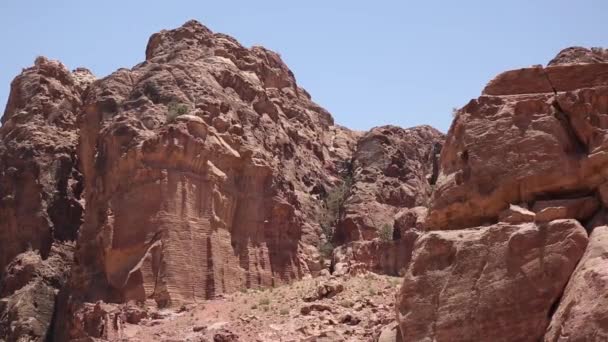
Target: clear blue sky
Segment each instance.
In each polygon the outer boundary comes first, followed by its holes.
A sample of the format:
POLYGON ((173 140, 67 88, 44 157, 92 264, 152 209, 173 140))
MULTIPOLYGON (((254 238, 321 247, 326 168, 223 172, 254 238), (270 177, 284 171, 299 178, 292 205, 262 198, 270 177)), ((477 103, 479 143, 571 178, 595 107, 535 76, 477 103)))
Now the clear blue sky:
POLYGON ((130 67, 143 60, 148 36, 161 29, 177 27, 189 19, 197 19, 214 31, 232 35, 245 45, 262 45, 280 53, 295 74, 299 84, 307 89, 316 101, 331 112, 338 123, 358 130, 389 123, 407 127, 427 123, 446 132, 452 118, 451 109, 465 104, 480 93, 483 86, 497 73, 508 69, 546 63, 562 48, 574 45, 608 47, 608 0, 416 1, 343 1, 339 0, 277 1, 250 0, 236 1, 165 1, 1 0, 0 5, 0 107, 6 103, 10 81, 39 54, 60 60, 70 68, 81 66, 89 68, 100 78, 120 67, 130 67))

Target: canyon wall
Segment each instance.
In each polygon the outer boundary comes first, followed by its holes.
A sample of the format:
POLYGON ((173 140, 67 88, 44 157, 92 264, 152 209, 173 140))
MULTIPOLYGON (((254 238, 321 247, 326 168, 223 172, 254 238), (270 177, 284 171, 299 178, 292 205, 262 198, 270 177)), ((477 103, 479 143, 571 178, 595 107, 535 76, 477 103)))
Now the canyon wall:
POLYGON ((150 37, 142 63, 97 80, 86 68, 70 71, 59 62, 41 57, 14 79, 0 130, 0 338, 12 341, 122 339, 120 321, 134 314, 125 305, 165 308, 191 305, 246 289, 271 288, 332 271, 335 278, 370 272, 404 277, 394 305, 398 330, 390 336, 408 341, 552 341, 605 339, 603 259, 608 215, 608 142, 608 54, 605 49, 567 48, 547 65, 508 71, 491 80, 479 96, 457 111, 447 136, 427 125, 407 129, 384 125, 361 133, 337 125, 329 113, 313 101, 277 53, 261 47, 245 48, 230 36, 215 33, 194 20, 178 28, 157 33, 150 37))

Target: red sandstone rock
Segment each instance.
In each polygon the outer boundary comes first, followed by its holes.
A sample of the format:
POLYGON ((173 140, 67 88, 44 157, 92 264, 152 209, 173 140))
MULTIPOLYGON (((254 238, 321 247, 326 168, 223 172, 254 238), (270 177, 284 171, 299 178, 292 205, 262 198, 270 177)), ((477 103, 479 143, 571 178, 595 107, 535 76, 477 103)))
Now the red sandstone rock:
POLYGON ((583 227, 575 220, 560 220, 541 225, 529 223, 518 225, 501 224, 465 230, 428 232, 416 242, 413 256, 397 298, 396 309, 402 335, 404 341, 418 341, 427 339, 437 341, 537 341, 542 337, 549 322, 551 307, 559 298, 564 287, 587 245, 587 235, 583 227))
POLYGON ((555 65, 566 64, 598 63, 608 63, 608 50, 603 48, 597 48, 597 47, 589 49, 581 47, 569 47, 559 52, 557 56, 548 63, 549 66, 555 65))
POLYGON ((54 309, 56 292, 65 282, 72 259, 72 252, 61 252, 64 241, 73 241, 81 224, 84 204, 81 200, 82 176, 78 169, 78 161, 75 154, 78 135, 76 124, 77 115, 82 106, 82 96, 87 86, 94 78, 85 68, 70 72, 61 63, 38 57, 34 66, 23 70, 11 83, 11 91, 0 128, 0 295, 3 306, 0 310, 0 336, 12 341, 43 338, 49 328, 54 309))
POLYGON ((429 229, 452 229, 496 222, 501 211, 507 208, 510 203, 533 203, 537 200, 571 198, 576 194, 587 195, 605 182, 607 176, 601 170, 608 166, 608 145, 605 141, 608 89, 608 63, 558 65, 545 68, 537 67, 506 72, 496 77, 486 88, 483 95, 462 108, 450 128, 441 156, 439 177, 432 198, 427 224, 429 229))
POLYGON ((101 300, 107 302, 152 301, 160 307, 203 300, 240 289, 276 286, 321 271, 318 249, 320 233, 317 218, 323 190, 333 188, 345 159, 351 155, 356 134, 334 124, 330 114, 310 100, 310 96, 296 84, 295 78, 277 54, 260 47, 245 48, 229 36, 213 33, 199 23, 192 21, 175 30, 161 32, 151 37, 146 52, 146 61, 129 70, 122 69, 95 83, 88 89, 82 121, 79 156, 86 181, 87 208, 79 239, 78 263, 73 272, 69 299, 62 306, 65 313, 78 312, 79 303, 101 300))
POLYGON ((391 126, 375 127, 359 139, 353 158, 352 173, 352 185, 350 189, 349 196, 344 205, 344 215, 340 219, 336 228, 335 239, 338 244, 353 241, 374 239, 385 225, 394 226, 394 217, 400 209, 426 205, 437 175, 437 163, 436 156, 440 151, 444 135, 429 126, 423 126, 407 129, 391 126))
POLYGON ((586 251, 570 279, 563 296, 547 330, 544 340, 548 342, 565 341, 600 341, 608 339, 608 300, 606 294, 608 290, 608 262, 605 258, 608 254, 608 225, 593 229, 586 251))
POLYGON ((536 220, 546 222, 558 219, 574 218, 580 221, 584 221, 588 219, 597 212, 599 205, 598 200, 592 196, 578 198, 558 200, 546 200, 536 201, 532 209, 536 214, 536 220))
POLYGON ((350 274, 355 274, 365 270, 390 275, 402 275, 411 258, 412 249, 419 234, 416 230, 401 236, 398 240, 390 241, 372 240, 374 241, 355 241, 339 246, 334 250, 332 263, 334 273, 339 275, 350 274))

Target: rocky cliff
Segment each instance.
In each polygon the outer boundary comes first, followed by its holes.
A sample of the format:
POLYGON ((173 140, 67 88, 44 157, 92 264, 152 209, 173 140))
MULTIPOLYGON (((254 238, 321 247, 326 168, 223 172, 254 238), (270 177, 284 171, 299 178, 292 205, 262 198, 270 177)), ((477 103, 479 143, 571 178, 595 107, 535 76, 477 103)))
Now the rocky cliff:
MULTIPOLYGON (((97 80, 87 69, 67 70, 61 63, 40 57, 13 81, 0 132, 0 341, 152 339, 145 327, 173 310, 205 313, 205 304, 243 292, 280 287, 309 277, 333 278, 312 296, 302 297, 306 326, 295 327, 296 315, 281 327, 243 317, 242 338, 268 340, 285 337, 321 341, 359 340, 516 341, 601 340, 606 336, 602 292, 606 285, 601 276, 608 202, 606 138, 608 106, 608 55, 604 49, 568 48, 544 67, 533 67, 501 73, 487 85, 480 96, 458 111, 447 135, 427 126, 408 128, 383 126, 359 133, 335 124, 331 115, 312 100, 277 54, 261 47, 245 48, 231 37, 214 32, 193 20, 176 29, 154 33, 147 44, 145 62, 97 80), (393 305, 392 293, 370 289, 370 296, 383 303, 390 296, 396 323, 380 335, 378 328, 389 323, 387 306, 355 298, 356 304, 347 304, 354 292, 335 282, 358 288, 360 279, 383 287, 381 278, 368 278, 368 272, 404 277, 393 305), (313 315, 333 326, 336 312, 343 312, 333 334, 320 331, 313 315), (356 313, 342 311, 351 307, 372 316, 363 323, 356 313), (278 332, 270 334, 264 324, 278 332)), ((175 318, 191 332, 171 332, 176 340, 236 340, 238 335, 227 332, 217 335, 175 318)))

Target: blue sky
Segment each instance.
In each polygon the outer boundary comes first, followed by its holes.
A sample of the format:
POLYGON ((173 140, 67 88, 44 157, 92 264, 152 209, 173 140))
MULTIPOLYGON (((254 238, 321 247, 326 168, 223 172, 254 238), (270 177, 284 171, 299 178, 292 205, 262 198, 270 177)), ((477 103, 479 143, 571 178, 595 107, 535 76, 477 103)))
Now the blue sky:
POLYGON ((547 63, 561 48, 574 45, 608 47, 607 22, 608 0, 417 1, 328 1, 218 1, 165 1, 1 0, 0 7, 0 106, 6 104, 10 81, 39 55, 60 60, 70 68, 88 67, 100 78, 121 67, 130 67, 143 60, 147 40, 153 32, 179 26, 189 19, 197 19, 214 31, 230 34, 246 46, 262 45, 280 53, 295 74, 299 84, 307 89, 316 101, 331 112, 338 123, 354 129, 364 129, 383 124, 394 124, 406 127, 428 123, 446 132, 452 119, 451 109, 465 104, 480 93, 482 88, 496 73, 509 69, 547 63))

